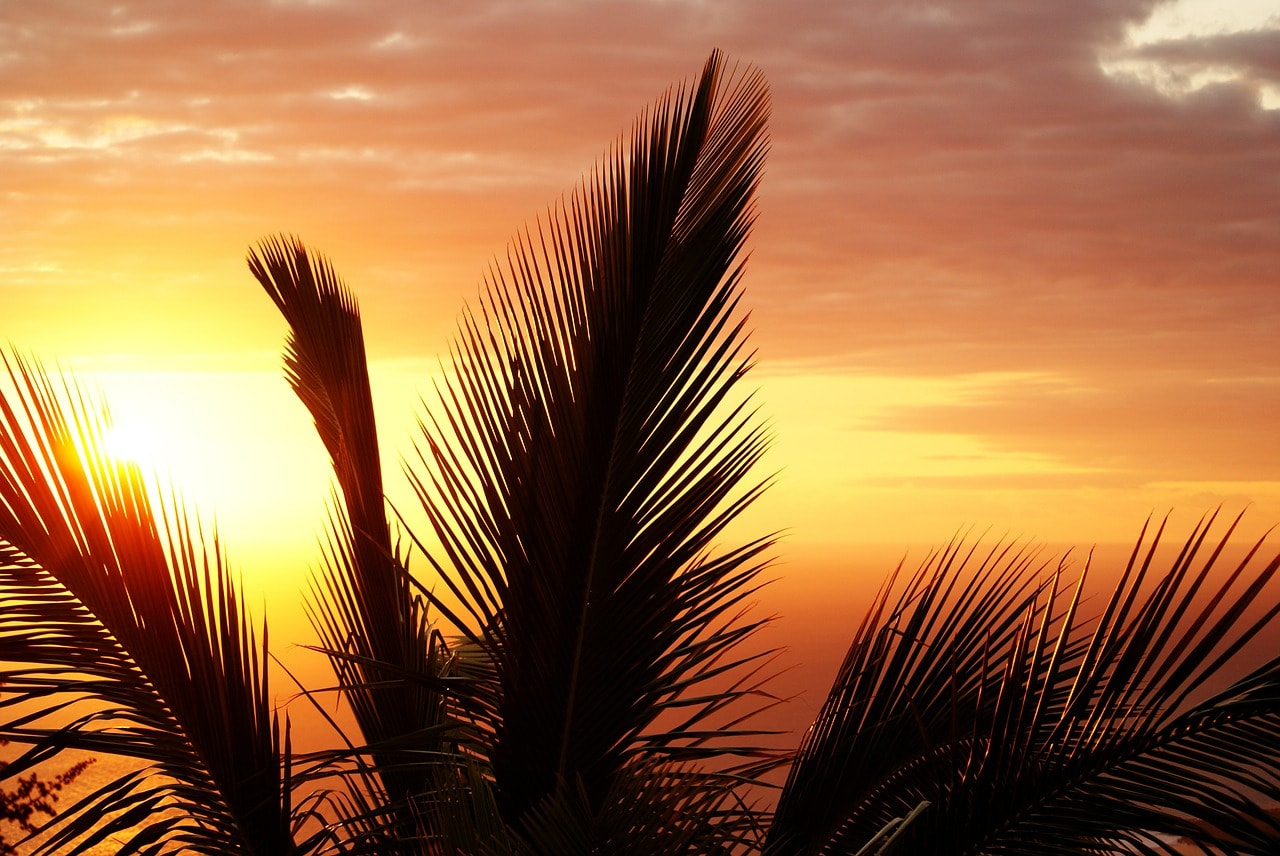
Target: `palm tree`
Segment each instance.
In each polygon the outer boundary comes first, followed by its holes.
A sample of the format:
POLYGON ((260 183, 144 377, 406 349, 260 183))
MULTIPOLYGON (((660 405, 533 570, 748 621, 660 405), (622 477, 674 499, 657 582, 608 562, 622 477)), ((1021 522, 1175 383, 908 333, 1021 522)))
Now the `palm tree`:
POLYGON ((570 199, 517 239, 464 322, 406 470, 430 530, 416 532, 386 506, 358 306, 330 264, 288 235, 265 240, 248 265, 290 326, 285 370, 330 455, 338 488, 309 611, 358 731, 326 752, 294 756, 287 719, 269 707, 266 629, 249 622, 216 538, 205 536, 177 499, 153 507, 135 465, 110 460, 99 447, 104 411, 71 381, 55 384, 35 362, 13 356, 0 406, 0 655, 8 712, 0 736, 30 747, 9 769, 20 772, 70 746, 126 756, 142 765, 71 807, 41 842, 42 852, 79 852, 112 835, 129 835, 121 852, 272 853, 917 853, 1171 852, 1170 836, 1184 836, 1205 852, 1274 853, 1280 830, 1264 809, 1280 799, 1280 660, 1227 680, 1280 610, 1273 585, 1280 558, 1219 570, 1231 530, 1210 549, 1208 520, 1162 574, 1145 536, 1101 609, 1087 611, 1083 578, 1023 547, 950 544, 899 587, 893 576, 862 621, 824 707, 792 758, 768 749, 753 716, 777 701, 768 690, 772 655, 754 637, 767 622, 749 608, 775 544, 771 535, 721 546, 768 480, 751 476, 768 440, 741 382, 753 360, 739 308, 744 249, 766 147, 767 89, 759 72, 731 70, 713 53, 695 86, 669 91, 570 199), (756 795, 782 764, 790 767, 774 811, 756 795), (428 574, 410 573, 410 552, 427 565, 428 574))
POLYGON ((3 704, 15 712, 0 735, 31 748, 4 771, 12 776, 67 746, 137 758, 159 777, 129 773, 76 807, 50 848, 85 832, 90 843, 132 825, 137 817, 163 807, 177 810, 174 819, 148 825, 135 840, 144 847, 153 835, 186 846, 193 852, 288 853, 291 821, 287 728, 282 732, 270 702, 265 661, 216 544, 202 545, 181 508, 153 509, 136 467, 112 462, 93 444, 101 434, 101 413, 70 384, 58 389, 36 365, 17 357, 4 360, 13 391, 0 400, 0 582, 6 601, 0 623, 0 660, 21 664, 0 673, 9 693, 3 704), (122 814, 91 832, 93 822, 113 811, 122 814))
POLYGON ((1280 604, 1268 588, 1280 567, 1280 556, 1253 568, 1258 545, 1233 566, 1221 567, 1232 528, 1215 544, 1207 541, 1212 518, 1198 526, 1167 570, 1156 574, 1154 563, 1161 532, 1136 547, 1109 597, 1086 619, 1082 612, 1085 574, 1070 581, 1064 561, 1054 565, 1028 550, 999 545, 984 555, 955 542, 917 570, 895 601, 886 585, 857 632, 817 721, 797 751, 764 852, 782 854, 847 853, 896 814, 927 800, 932 804, 902 834, 904 853, 1168 853, 1178 837, 1213 853, 1271 853, 1280 841, 1280 823, 1263 809, 1276 804, 1280 720, 1280 658, 1273 658, 1233 684, 1222 679, 1242 650, 1274 623, 1280 604))

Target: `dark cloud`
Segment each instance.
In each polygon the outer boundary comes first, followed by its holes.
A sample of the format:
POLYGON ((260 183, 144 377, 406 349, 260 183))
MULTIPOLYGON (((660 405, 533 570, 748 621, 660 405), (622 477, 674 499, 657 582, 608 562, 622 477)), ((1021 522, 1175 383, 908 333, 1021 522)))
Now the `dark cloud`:
POLYGON ((1129 52, 1130 58, 1190 67, 1228 66, 1241 72, 1246 76, 1273 82, 1280 78, 1280 28, 1265 30, 1256 30, 1194 38, 1182 38, 1156 42, 1139 46, 1129 52))

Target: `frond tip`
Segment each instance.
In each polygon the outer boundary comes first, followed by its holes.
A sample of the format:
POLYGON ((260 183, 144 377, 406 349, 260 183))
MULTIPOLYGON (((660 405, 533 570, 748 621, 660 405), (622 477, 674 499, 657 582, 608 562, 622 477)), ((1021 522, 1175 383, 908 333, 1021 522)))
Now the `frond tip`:
POLYGON ((249 267, 289 325, 285 362, 288 381, 313 418, 318 433, 329 454, 341 499, 333 509, 325 568, 314 585, 309 614, 375 761, 378 780, 401 818, 393 837, 408 837, 416 822, 410 801, 431 785, 439 755, 437 741, 422 738, 445 730, 440 675, 446 664, 422 602, 412 596, 408 572, 393 546, 385 509, 380 453, 361 321, 356 301, 325 258, 311 253, 297 238, 282 236, 266 240, 248 256, 249 267))

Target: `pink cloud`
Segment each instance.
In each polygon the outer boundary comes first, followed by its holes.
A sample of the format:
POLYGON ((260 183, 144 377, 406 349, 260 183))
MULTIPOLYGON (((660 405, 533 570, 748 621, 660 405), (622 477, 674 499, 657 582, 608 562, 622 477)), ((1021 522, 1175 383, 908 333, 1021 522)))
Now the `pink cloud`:
MULTIPOLYGON (((374 297, 424 306, 420 313, 370 309, 390 353, 437 352, 418 330, 423 314, 451 316, 507 236, 569 188, 640 109, 671 81, 692 74, 713 45, 764 68, 774 91, 773 145, 748 281, 763 357, 797 359, 830 369, 919 375, 1014 369, 1069 375, 1104 390, 1117 438, 1127 425, 1158 428, 1121 405, 1153 394, 1258 433, 1257 413, 1275 415, 1276 385, 1258 384, 1224 399, 1205 376, 1279 377, 1280 209, 1280 112, 1260 109, 1255 84, 1241 79, 1176 99, 1104 75, 1098 60, 1156 5, 1152 2, 768 2, 298 3, 169 4, 156 1, 113 5, 85 2, 23 4, 0 28, 0 174, 5 175, 0 258, 16 259, 7 288, 48 280, 23 270, 68 257, 94 228, 139 244, 213 230, 239 248, 268 229, 295 229, 358 267, 374 297), (422 270, 444 271, 458 280, 419 286, 422 270), (1176 389, 1163 384, 1161 371, 1188 379, 1176 389)), ((1186 62, 1228 62, 1274 82, 1276 30, 1150 45, 1142 55, 1186 62)), ((1051 425, 1028 421, 1015 436, 993 426, 1044 402, 1032 395, 1026 407, 997 399, 961 413, 903 416, 902 430, 950 422, 1007 442, 1079 455, 1051 425)), ((1182 436, 1156 457, 1194 456, 1200 438, 1257 449, 1231 431, 1185 422, 1182 436)), ((1227 455, 1212 463, 1235 473, 1247 462, 1227 455)), ((1115 447, 1140 452, 1146 430, 1115 447)))

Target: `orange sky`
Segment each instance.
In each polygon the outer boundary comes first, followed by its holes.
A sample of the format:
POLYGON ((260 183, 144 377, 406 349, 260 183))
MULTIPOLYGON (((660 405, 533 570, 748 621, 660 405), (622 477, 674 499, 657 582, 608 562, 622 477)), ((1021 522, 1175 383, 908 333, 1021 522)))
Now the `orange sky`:
POLYGON ((827 586, 831 556, 894 556, 967 527, 1078 545, 1132 540, 1146 515, 1176 509, 1181 533, 1206 509, 1249 510, 1247 533, 1280 522, 1280 346, 1280 6, 1276 2, 1155 6, 1150 2, 706 2, 686 1, 101 3, 8 3, 0 8, 0 339, 90 376, 107 388, 121 422, 168 427, 182 436, 152 449, 207 515, 216 515, 248 578, 262 555, 310 563, 327 488, 324 458, 278 372, 283 326, 242 263, 247 245, 274 231, 291 231, 331 257, 362 300, 389 460, 408 448, 416 402, 491 257, 565 192, 667 84, 694 75, 713 46, 765 70, 773 92, 772 146, 745 285, 760 359, 754 378, 778 440, 765 466, 782 472, 749 524, 790 530, 782 609, 827 586))

